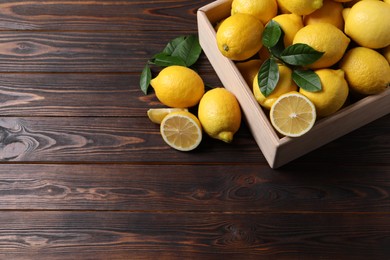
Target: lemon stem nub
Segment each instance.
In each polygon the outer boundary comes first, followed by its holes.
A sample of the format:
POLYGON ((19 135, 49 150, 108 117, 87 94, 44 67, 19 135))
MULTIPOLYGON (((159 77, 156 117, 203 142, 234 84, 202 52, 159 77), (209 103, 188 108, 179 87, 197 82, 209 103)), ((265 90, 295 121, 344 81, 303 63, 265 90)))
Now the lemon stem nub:
POLYGON ((233 139, 233 133, 231 132, 222 132, 218 134, 220 140, 221 140, 227 143, 231 143, 233 139))
POLYGON ((223 47, 224 51, 228 52, 229 50, 229 49, 228 45, 224 44, 223 47))

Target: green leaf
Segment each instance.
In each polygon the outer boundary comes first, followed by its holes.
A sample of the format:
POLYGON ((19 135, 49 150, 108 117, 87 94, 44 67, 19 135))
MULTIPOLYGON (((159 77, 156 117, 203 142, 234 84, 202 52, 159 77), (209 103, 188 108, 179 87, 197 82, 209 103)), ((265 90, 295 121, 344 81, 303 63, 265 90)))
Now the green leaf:
POLYGON ((162 52, 155 55, 151 61, 154 64, 161 67, 165 67, 174 65, 185 66, 186 66, 186 63, 179 57, 171 56, 167 54, 162 52))
POLYGON ((171 54, 171 56, 173 56, 181 58, 185 63, 187 67, 189 67, 195 63, 198 59, 200 55, 202 50, 200 45, 199 43, 198 36, 194 35, 190 35, 186 37, 185 38, 185 39, 178 44, 171 54))
POLYGON ((140 87, 144 94, 146 95, 148 90, 149 84, 150 86, 151 76, 151 70, 148 64, 144 67, 144 68, 141 74, 140 81, 140 87))
POLYGON ((261 93, 266 97, 270 95, 272 93, 276 86, 279 80, 279 70, 277 62, 273 59, 267 59, 261 66, 258 74, 258 78, 257 78, 261 93))
POLYGON ((282 32, 282 30, 280 26, 276 21, 272 20, 270 20, 265 27, 262 37, 262 42, 265 47, 270 48, 274 47, 278 42, 281 36, 282 32))
POLYGON ((280 59, 281 54, 284 50, 285 49, 284 42, 284 33, 282 29, 281 34, 281 35, 277 43, 273 47, 269 48, 269 52, 275 57, 279 59, 280 59))
POLYGON ((287 47, 281 54, 281 59, 286 63, 291 65, 302 66, 306 66, 316 61, 320 58, 321 58, 324 53, 325 52, 321 52, 317 51, 308 45, 306 44, 298 43, 287 47))
POLYGON ((185 40, 186 36, 180 36, 170 41, 167 45, 162 52, 167 54, 168 55, 172 55, 172 54, 177 47, 179 45, 185 40))
POLYGON ((295 69, 297 70, 293 70, 292 77, 293 81, 301 88, 307 91, 312 92, 316 92, 321 90, 322 88, 319 76, 314 72, 310 70, 303 70, 295 69))

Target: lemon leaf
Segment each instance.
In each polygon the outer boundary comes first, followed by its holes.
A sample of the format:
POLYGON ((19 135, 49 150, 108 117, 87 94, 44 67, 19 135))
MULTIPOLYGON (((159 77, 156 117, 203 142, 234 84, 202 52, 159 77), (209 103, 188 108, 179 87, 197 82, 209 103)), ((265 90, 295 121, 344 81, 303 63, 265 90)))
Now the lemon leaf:
POLYGON ((264 29, 264 31, 262 37, 262 42, 265 47, 270 48, 274 47, 279 41, 280 38, 282 34, 282 30, 280 26, 276 21, 272 20, 268 22, 264 29))
POLYGON ((151 76, 151 70, 148 64, 144 67, 144 68, 141 74, 140 79, 140 87, 144 94, 146 95, 148 90, 149 84, 150 86, 151 76))
POLYGON ((167 54, 168 55, 172 55, 172 54, 179 45, 185 40, 186 36, 180 36, 170 41, 163 50, 162 52, 167 54))
POLYGON ((316 92, 321 91, 322 87, 319 76, 313 71, 311 70, 306 70, 294 69, 292 73, 292 78, 295 83, 301 88, 307 91, 312 92, 316 92))
POLYGON ((273 59, 267 59, 262 65, 259 70, 258 76, 257 78, 261 93, 266 97, 270 95, 272 93, 276 86, 279 80, 279 70, 277 62, 273 59))
POLYGON ((159 53, 155 55, 151 61, 151 63, 161 67, 165 67, 173 65, 186 66, 186 64, 184 60, 182 58, 169 55, 170 54, 163 53, 159 53))
POLYGON ((306 66, 311 64, 321 58, 324 53, 325 52, 320 52, 316 50, 310 46, 306 44, 301 43, 297 43, 287 47, 281 54, 280 58, 286 63, 291 65, 300 66, 306 66))
POLYGON ((198 59, 200 55, 202 50, 199 41, 198 37, 195 35, 190 35, 186 37, 181 41, 181 42, 177 44, 176 48, 172 51, 171 56, 177 57, 182 59, 185 63, 186 66, 189 67, 195 63, 198 59))

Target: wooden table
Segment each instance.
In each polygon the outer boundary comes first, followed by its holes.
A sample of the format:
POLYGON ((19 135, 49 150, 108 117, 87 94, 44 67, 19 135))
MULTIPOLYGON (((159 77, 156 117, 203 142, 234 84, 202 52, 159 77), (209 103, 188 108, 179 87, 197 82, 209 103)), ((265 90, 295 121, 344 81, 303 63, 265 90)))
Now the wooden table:
MULTIPOLYGON (((244 123, 230 145, 205 137, 198 150, 187 153, 175 151, 164 143, 159 133, 159 127, 148 120, 146 113, 148 108, 161 106, 152 91, 144 96, 139 87, 139 74, 149 58, 163 48, 173 37, 197 33, 196 10, 211 1, 202 0, 165 1, 63 0, 29 1, 12 0, 0 2, 0 114, 0 179, 0 259, 223 259, 362 259, 389 259, 390 253, 390 115, 383 117, 276 170, 271 170, 244 123)), ((203 54, 195 67, 208 85, 217 86, 221 83, 203 54)))

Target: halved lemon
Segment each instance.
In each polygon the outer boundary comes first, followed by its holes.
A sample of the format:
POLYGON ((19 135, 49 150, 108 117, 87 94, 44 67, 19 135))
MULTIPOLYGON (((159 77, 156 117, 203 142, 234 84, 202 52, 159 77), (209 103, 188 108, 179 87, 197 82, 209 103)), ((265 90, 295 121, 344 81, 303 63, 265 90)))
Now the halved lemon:
POLYGON ((150 120, 154 123, 158 124, 162 124, 161 123, 164 117, 170 113, 178 111, 188 111, 188 109, 186 108, 152 108, 147 111, 147 115, 150 120))
POLYGON ((182 151, 189 151, 195 149, 200 143, 202 139, 202 130, 201 125, 197 117, 191 113, 187 111, 178 111, 167 114, 164 118, 161 123, 160 128, 160 132, 165 142, 170 146, 175 149, 182 151))
POLYGON ((299 93, 294 91, 281 95, 275 102, 272 106, 270 112, 270 116, 271 122, 274 127, 277 131, 283 135, 293 137, 297 137, 301 136, 309 131, 313 126, 315 122, 316 118, 316 112, 315 107, 311 101, 306 97, 299 93))

